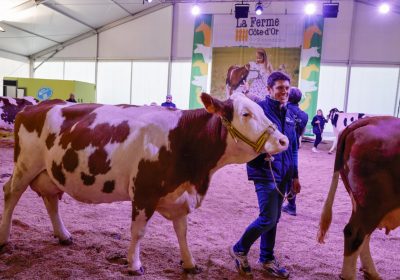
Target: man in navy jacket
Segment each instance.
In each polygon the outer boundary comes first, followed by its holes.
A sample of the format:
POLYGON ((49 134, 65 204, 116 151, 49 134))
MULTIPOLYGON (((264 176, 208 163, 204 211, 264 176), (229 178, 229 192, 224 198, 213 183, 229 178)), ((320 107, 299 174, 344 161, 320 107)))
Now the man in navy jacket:
POLYGON ((274 256, 274 249, 277 225, 279 220, 283 201, 287 184, 293 183, 292 188, 295 193, 299 192, 301 188, 298 178, 298 149, 295 128, 295 120, 293 115, 286 107, 290 85, 290 79, 286 74, 277 71, 270 74, 267 87, 269 94, 266 99, 258 103, 262 108, 265 114, 276 126, 279 131, 287 136, 290 142, 289 148, 285 151, 276 155, 271 159, 267 154, 262 154, 247 164, 247 169, 248 179, 253 181, 257 195, 259 207, 259 216, 249 225, 240 239, 234 246, 229 248, 230 253, 240 274, 251 275, 251 269, 248 263, 247 255, 253 243, 261 236, 259 263, 264 271, 274 277, 285 279, 289 277, 289 273, 285 268, 280 266, 274 256))

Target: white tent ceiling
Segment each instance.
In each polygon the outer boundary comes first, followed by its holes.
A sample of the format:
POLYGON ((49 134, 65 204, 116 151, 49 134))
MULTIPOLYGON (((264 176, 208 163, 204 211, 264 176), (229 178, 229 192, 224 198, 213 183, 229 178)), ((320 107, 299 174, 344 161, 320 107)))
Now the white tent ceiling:
POLYGON ((30 56, 50 47, 54 46, 58 46, 62 47, 64 42, 88 33, 94 34, 109 24, 124 19, 127 21, 135 17, 139 16, 166 6, 167 4, 156 0, 151 3, 141 0, 50 0, 46 1, 32 0, 0 0, 0 25, 6 32, 0 32, 0 50, 9 53, 25 56, 30 56))
MULTIPOLYGON (((35 58, 46 53, 50 50, 60 49, 69 44, 81 40, 125 22, 129 21, 175 3, 228 2, 242 2, 233 0, 155 0, 150 3, 145 0, 0 0, 0 27, 6 31, 0 33, 0 51, 12 54, 35 58)), ((400 12, 400 0, 388 0, 393 6, 393 11, 400 12)), ((355 0, 359 2, 372 5, 378 4, 380 0, 355 0)), ((299 0, 272 0, 276 1, 301 1, 299 0)), ((243 2, 254 2, 257 0, 246 0, 243 2)), ((330 2, 327 0, 319 0, 317 1, 330 2)), ((264 3, 272 1, 261 0, 264 3)))

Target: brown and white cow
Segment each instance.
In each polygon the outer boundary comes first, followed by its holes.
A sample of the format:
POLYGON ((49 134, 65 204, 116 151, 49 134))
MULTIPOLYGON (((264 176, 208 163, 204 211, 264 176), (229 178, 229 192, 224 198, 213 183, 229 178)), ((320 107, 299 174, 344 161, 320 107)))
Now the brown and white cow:
POLYGON ((33 97, 28 96, 23 98, 18 98, 6 97, 2 96, 4 97, 0 97, 0 130, 9 132, 14 130, 14 123, 16 115, 19 112, 23 109, 28 105, 34 105, 38 103, 33 97))
POLYGON ((234 94, 231 99, 224 102, 215 99, 203 92, 201 98, 206 110, 202 109, 181 111, 152 106, 141 107, 125 105, 114 106, 95 104, 75 104, 57 100, 46 101, 26 109, 17 116, 15 132, 15 165, 12 177, 4 186, 5 202, 3 216, 0 226, 0 244, 5 244, 9 237, 13 210, 22 194, 29 184, 43 198, 54 229, 54 235, 58 237, 61 243, 71 243, 71 235, 64 226, 58 211, 58 200, 64 191, 81 202, 92 203, 106 203, 116 201, 132 201, 132 237, 128 253, 129 270, 131 274, 143 274, 143 269, 139 256, 139 246, 149 220, 156 211, 172 221, 178 238, 184 270, 190 273, 199 272, 188 246, 186 238, 187 226, 187 214, 200 205, 207 191, 211 177, 217 170, 227 164, 248 162, 262 152, 274 154, 287 149, 288 141, 265 116, 261 108, 242 94, 234 94))
POLYGON ((356 279, 356 265, 358 256, 360 256, 363 271, 367 279, 380 279, 371 256, 369 244, 371 234, 377 228, 386 230, 386 234, 400 225, 400 119, 387 116, 371 117, 359 120, 346 128, 339 137, 335 161, 334 172, 328 196, 325 202, 320 222, 320 229, 318 235, 318 241, 322 244, 332 219, 332 206, 340 175, 352 201, 352 214, 348 223, 344 229, 344 257, 341 275, 342 279, 356 279))
POLYGON ((226 80, 226 98, 228 99, 239 87, 243 87, 249 74, 250 68, 250 64, 246 64, 243 66, 233 65, 228 68, 226 80))

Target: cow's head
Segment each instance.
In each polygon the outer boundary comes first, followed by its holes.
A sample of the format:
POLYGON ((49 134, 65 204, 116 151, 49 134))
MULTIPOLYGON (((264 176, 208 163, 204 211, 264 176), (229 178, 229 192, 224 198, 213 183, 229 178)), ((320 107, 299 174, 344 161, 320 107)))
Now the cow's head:
POLYGON ((332 108, 329 112, 328 116, 327 114, 327 119, 332 121, 335 113, 340 111, 338 110, 340 109, 334 108, 332 108))
POLYGON ((249 156, 248 160, 260 153, 276 154, 287 149, 289 143, 288 138, 277 130, 274 125, 265 115, 261 107, 241 93, 234 93, 230 99, 223 102, 213 98, 206 93, 202 93, 201 99, 205 107, 208 112, 216 114, 221 117, 231 136, 238 144, 233 148, 239 152, 245 150, 249 156))

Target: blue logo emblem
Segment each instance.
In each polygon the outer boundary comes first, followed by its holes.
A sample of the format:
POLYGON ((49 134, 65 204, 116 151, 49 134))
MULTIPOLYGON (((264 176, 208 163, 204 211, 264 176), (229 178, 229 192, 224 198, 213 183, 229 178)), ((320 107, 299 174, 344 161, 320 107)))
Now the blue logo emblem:
POLYGON ((51 88, 45 87, 43 87, 39 89, 37 93, 37 98, 41 101, 49 99, 53 94, 53 92, 51 88))

